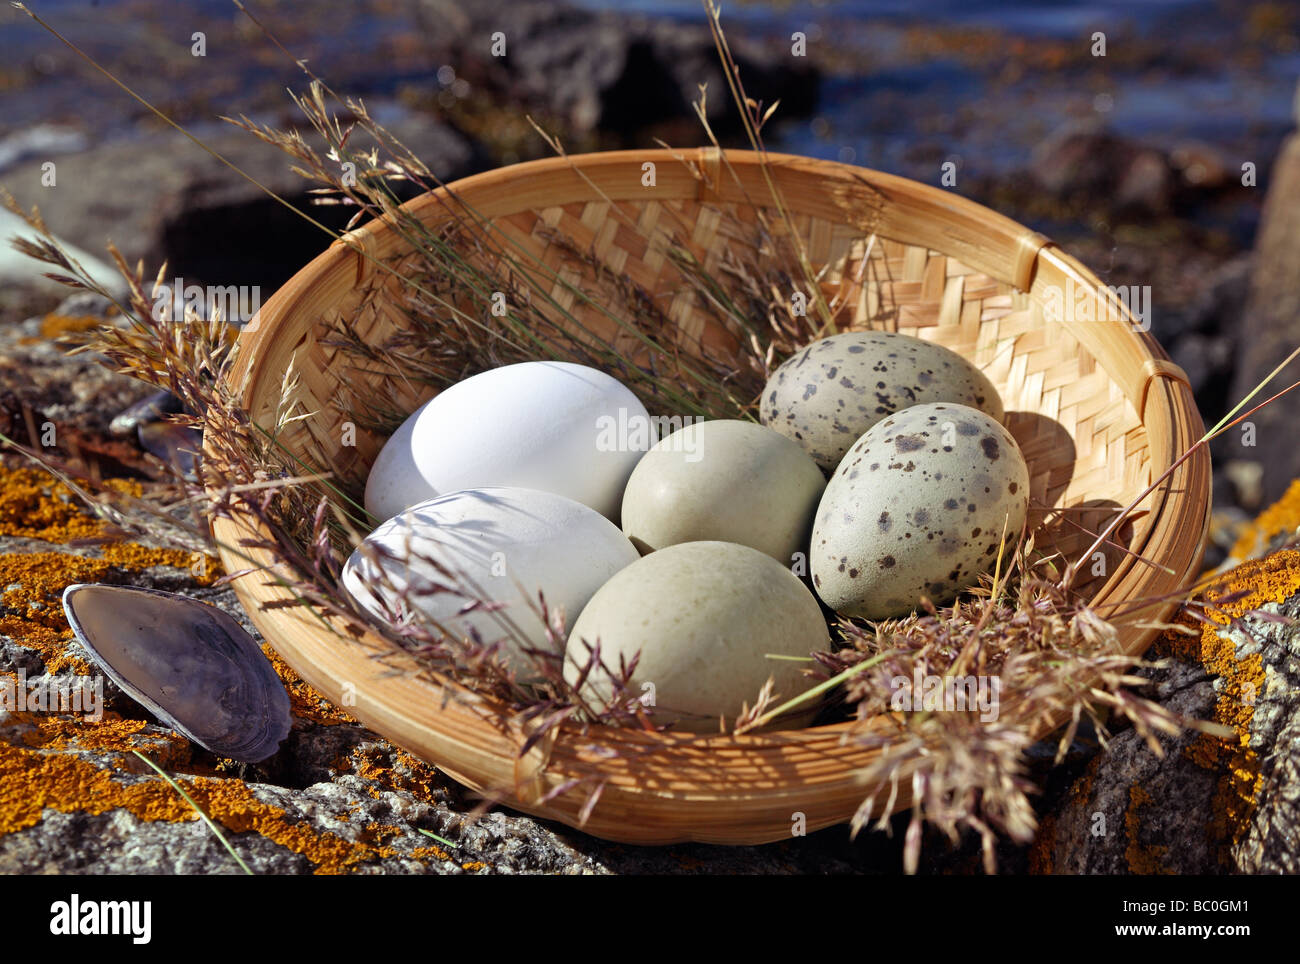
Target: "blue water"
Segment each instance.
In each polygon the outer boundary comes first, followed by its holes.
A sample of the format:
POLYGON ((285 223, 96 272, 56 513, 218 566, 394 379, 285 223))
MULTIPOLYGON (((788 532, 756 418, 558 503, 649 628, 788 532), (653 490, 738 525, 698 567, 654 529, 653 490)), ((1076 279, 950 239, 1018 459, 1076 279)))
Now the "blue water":
MULTIPOLYGON (((822 85, 820 107, 815 117, 786 119, 778 112, 767 138, 772 149, 863 163, 934 183, 945 159, 969 173, 1003 173, 1029 165, 1034 145, 1063 124, 1097 119, 1122 133, 1165 147, 1190 140, 1209 144, 1228 162, 1254 161, 1261 169, 1288 128, 1300 65, 1300 39, 1282 38, 1249 60, 1238 56, 1253 6, 1226 0, 1052 0, 1034 3, 987 0, 827 0, 817 3, 723 3, 723 22, 732 38, 751 37, 781 46, 795 29, 807 33, 809 43, 838 53, 822 85), (987 55, 968 58, 960 47, 909 46, 919 27, 966 27, 1014 42, 1090 45, 1093 30, 1104 30, 1115 56, 1090 66, 1001 77, 987 55), (1167 49, 1173 68, 1124 67, 1120 48, 1131 37, 1147 38, 1148 44, 1167 49), (1188 65, 1186 49, 1206 52, 1188 65)), ((241 15, 228 0, 192 0, 160 6, 162 0, 32 0, 31 6, 74 37, 116 60, 134 58, 132 76, 152 99, 166 98, 170 81, 157 64, 199 81, 198 64, 184 55, 189 30, 209 22, 230 24, 241 15), (151 11, 169 10, 164 23, 151 11)), ((29 86, 15 94, 1 93, 0 135, 44 121, 78 124, 97 136, 113 136, 103 128, 141 113, 8 4, 0 4, 0 66, 30 63, 47 74, 38 91, 29 86)), ((381 5, 385 15, 366 14, 369 4, 248 1, 272 23, 310 11, 290 45, 381 107, 397 76, 346 73, 353 53, 412 27, 406 4, 381 5)), ((261 60, 238 56, 213 99, 213 111, 270 110, 281 102, 283 83, 261 60)), ((592 9, 615 9, 692 21, 705 18, 699 0, 577 0, 592 9)), ((291 68, 284 80, 300 82, 291 68)), ((1295 1, 1278 8, 1300 10, 1295 1)))
MULTIPOLYGON (((848 53, 853 66, 824 80, 817 117, 777 123, 768 140, 771 148, 869 165, 929 181, 937 180, 943 160, 954 160, 967 173, 1001 174, 1030 165, 1033 146, 1063 124, 1098 121, 1118 132, 1164 148, 1190 141, 1209 145, 1233 168, 1248 159, 1263 169, 1292 122, 1292 106, 1300 71, 1300 41, 1275 37, 1277 46, 1243 63, 1233 56, 1248 31, 1249 4, 1208 0, 1060 0, 1033 3, 984 0, 829 0, 818 3, 723 3, 723 23, 731 32, 771 38, 802 30, 813 44, 826 44, 848 53), (1038 71, 1010 81, 990 78, 990 65, 939 54, 912 56, 905 52, 909 30, 918 27, 962 27, 1044 42, 1076 43, 1088 50, 1095 30, 1105 32, 1111 55, 1131 37, 1141 38, 1176 65, 1173 69, 1123 67, 1121 57, 1098 61, 1096 70, 1038 71), (1178 63, 1183 47, 1207 51, 1192 64, 1178 63)), ((706 16, 699 0, 580 0, 590 9, 621 9, 698 22, 706 16)), ((1295 11, 1300 3, 1276 5, 1295 11)))
MULTIPOLYGON (((720 3, 724 22, 793 23, 828 17, 836 19, 908 22, 944 22, 949 24, 990 27, 1031 34, 1062 36, 1095 26, 1104 29, 1125 21, 1143 25, 1155 23, 1172 13, 1185 15, 1217 8, 1212 0, 1045 0, 1041 2, 1002 2, 998 0, 824 0, 817 2, 738 3, 733 1, 720 3)), ((704 20, 704 8, 701 0, 576 0, 580 5, 595 10, 621 10, 685 20, 704 20)))

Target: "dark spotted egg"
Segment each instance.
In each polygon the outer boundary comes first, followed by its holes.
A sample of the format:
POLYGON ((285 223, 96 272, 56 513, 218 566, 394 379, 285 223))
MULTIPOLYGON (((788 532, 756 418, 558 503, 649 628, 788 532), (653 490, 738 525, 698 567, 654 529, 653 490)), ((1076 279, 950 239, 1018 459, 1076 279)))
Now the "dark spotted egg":
POLYGON ((961 404, 931 403, 909 407, 878 422, 852 446, 829 481, 817 511, 812 532, 811 564, 814 586, 821 599, 840 614, 875 619, 903 616, 915 610, 924 595, 937 605, 947 604, 994 566, 1005 527, 1008 546, 1013 546, 1025 521, 1028 504, 1028 468, 1016 441, 1000 423, 979 410, 961 404))
POLYGON ((979 409, 1001 422, 1003 404, 992 382, 964 357, 942 346, 894 332, 864 331, 834 335, 811 344, 783 363, 771 376, 764 389, 760 409, 762 423, 799 443, 828 474, 860 436, 883 418, 909 406, 930 402, 954 402, 979 409))

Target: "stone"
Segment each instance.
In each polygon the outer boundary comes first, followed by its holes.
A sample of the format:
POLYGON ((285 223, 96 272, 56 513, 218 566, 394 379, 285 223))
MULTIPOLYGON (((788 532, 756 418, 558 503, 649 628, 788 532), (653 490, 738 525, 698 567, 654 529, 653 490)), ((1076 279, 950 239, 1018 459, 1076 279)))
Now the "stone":
MULTIPOLYGON (((483 0, 467 7, 442 0, 424 0, 428 20, 440 26, 433 42, 454 47, 458 73, 484 74, 497 89, 514 91, 562 118, 574 133, 602 132, 626 138, 664 121, 684 119, 695 124, 692 104, 699 98, 698 84, 708 83, 707 114, 715 130, 724 133, 739 130, 739 119, 707 25, 607 11, 596 12, 577 5, 549 0, 483 0), (490 57, 495 32, 506 34, 505 57, 490 57)), ((790 57, 788 41, 766 46, 738 36, 727 37, 749 96, 768 105, 780 97, 779 117, 803 117, 815 107, 820 74, 805 58, 790 57)))
POLYGON ((1031 157, 1031 171, 1036 181, 1046 190, 1061 199, 1109 197, 1118 208, 1160 214, 1168 209, 1174 187, 1173 173, 1167 157, 1160 152, 1117 135, 1098 122, 1091 121, 1063 126, 1038 145, 1031 157))
POLYGON ((1194 719, 1207 719, 1230 729, 1231 738, 1186 731, 1162 742, 1164 754, 1157 757, 1132 728, 1117 734, 1071 789, 1063 805, 1044 819, 1033 851, 1036 870, 1059 873, 1149 874, 1296 873, 1300 868, 1300 836, 1296 832, 1295 741, 1300 725, 1300 552, 1288 549, 1248 562, 1222 576, 1204 595, 1208 600, 1226 594, 1230 601, 1206 611, 1212 625, 1192 624, 1191 636, 1165 633, 1149 655, 1168 664, 1149 673, 1157 701, 1194 719))
POLYGON ((1187 305, 1178 311, 1159 312, 1153 322, 1153 332, 1162 344, 1176 346, 1180 339, 1189 334, 1234 337, 1245 309, 1254 262, 1253 256, 1248 252, 1232 258, 1209 271, 1202 285, 1187 305))
MULTIPOLYGON (((89 150, 59 158, 59 189, 42 189, 40 160, 25 161, 4 172, 4 183, 25 208, 37 203, 51 230, 103 261, 107 241, 114 241, 131 264, 143 257, 148 279, 164 260, 169 264, 169 277, 192 283, 257 287, 264 302, 285 280, 327 247, 332 239, 178 133, 165 132, 94 144, 89 150)), ((227 124, 203 133, 203 141, 263 185, 307 211, 310 183, 289 169, 294 161, 286 154, 227 124)), ((427 116, 413 115, 392 125, 392 131, 437 175, 449 181, 483 168, 486 162, 469 138, 427 116)), ((313 207, 306 213, 339 231, 353 212, 343 206, 313 207)), ((305 134, 309 142, 321 151, 319 138, 305 134)))
POLYGON ((1170 151, 1170 163, 1177 172, 1183 185, 1197 191, 1214 191, 1228 186, 1231 180, 1230 164, 1214 145, 1193 140, 1177 143, 1170 151))
MULTIPOLYGON (((1256 388, 1300 343, 1300 135, 1292 134, 1284 143, 1273 166, 1256 244, 1255 264, 1245 309, 1235 333, 1238 346, 1236 369, 1229 396, 1239 400, 1256 388)), ((1300 448, 1293 443, 1296 403, 1294 393, 1249 416, 1255 428, 1255 447, 1237 451, 1236 455, 1258 459, 1264 465, 1263 498, 1269 501, 1279 498, 1300 471, 1300 448)), ((1280 374, 1257 398, 1260 402, 1300 377, 1300 360, 1280 374)))
MULTIPOLYGON (((1221 336, 1213 336, 1191 333, 1178 340, 1170 351, 1171 359, 1186 372, 1193 392, 1199 400, 1211 390, 1218 389, 1226 380, 1231 378, 1235 351, 1232 339, 1221 336)), ((1200 406, 1205 413, 1216 410, 1207 403, 1200 406)))
POLYGON ((101 457, 110 471, 141 470, 139 448, 133 444, 109 437, 108 427, 114 415, 151 392, 150 386, 109 371, 90 353, 68 355, 61 338, 75 343, 84 327, 110 321, 107 301, 91 293, 81 292, 63 298, 54 309, 15 324, 0 325, 0 432, 23 444, 39 444, 40 439, 27 438, 32 427, 41 435, 47 422, 53 425, 55 438, 66 455, 75 449, 101 457))

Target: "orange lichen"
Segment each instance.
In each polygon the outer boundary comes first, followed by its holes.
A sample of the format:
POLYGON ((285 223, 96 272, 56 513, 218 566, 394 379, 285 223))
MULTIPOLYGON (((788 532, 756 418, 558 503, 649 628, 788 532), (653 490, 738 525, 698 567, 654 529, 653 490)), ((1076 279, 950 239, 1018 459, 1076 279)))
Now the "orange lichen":
POLYGON ((0 605, 11 612, 0 616, 0 634, 40 653, 48 672, 57 673, 68 670, 80 675, 88 675, 92 670, 85 660, 66 651, 72 638, 60 602, 61 593, 69 585, 80 582, 95 582, 107 579, 113 567, 107 561, 74 554, 53 552, 35 552, 0 556, 0 605))
MULTIPOLYGON (((113 772, 68 752, 50 752, 0 742, 0 835, 36 826, 46 808, 66 813, 98 814, 122 808, 141 820, 179 822, 198 818, 183 798, 161 779, 127 784, 113 778, 113 772)), ((178 777, 177 782, 213 820, 234 833, 255 832, 309 859, 318 874, 343 873, 369 861, 400 856, 410 860, 451 859, 437 847, 417 846, 405 854, 383 841, 406 832, 398 827, 369 823, 361 840, 352 841, 289 819, 285 810, 261 801, 243 781, 205 777, 178 777)), ((117 719, 109 722, 105 741, 120 746, 131 737, 130 722, 117 719)), ((86 733, 104 724, 85 724, 86 733)), ((65 737, 57 737, 46 744, 52 746, 65 737)), ((156 750, 155 746, 142 746, 142 750, 156 750)))
MULTIPOLYGON (((42 339, 54 339, 71 334, 82 333, 101 326, 105 323, 101 318, 94 316, 68 316, 55 313, 49 313, 42 318, 40 330, 42 339)), ((24 339, 25 343, 37 339, 24 339)))
POLYGON ((1231 846, 1246 830, 1257 801, 1262 779, 1258 756, 1249 743, 1256 699, 1264 692, 1266 678, 1260 653, 1238 658, 1233 638, 1220 631, 1234 620, 1271 603, 1279 603, 1300 591, 1300 551, 1284 550, 1261 559, 1247 561, 1211 585, 1202 596, 1209 604, 1203 613, 1211 623, 1198 625, 1198 631, 1190 636, 1168 631, 1153 645, 1153 657, 1172 656, 1201 665, 1220 680, 1213 720, 1232 729, 1236 735, 1230 741, 1206 734, 1199 735, 1185 750, 1186 757, 1204 768, 1223 773, 1215 792, 1208 831, 1222 861, 1228 860, 1231 846), (1228 598, 1225 602, 1215 604, 1214 600, 1228 598))
POLYGON ((143 487, 141 482, 135 479, 113 478, 103 479, 100 484, 103 488, 116 493, 134 498, 141 498, 143 494, 143 487))
POLYGON ((350 755, 334 761, 334 768, 342 772, 352 772, 363 779, 374 783, 385 790, 409 792, 419 800, 430 801, 435 800, 442 784, 435 768, 404 751, 395 751, 396 764, 390 767, 379 761, 386 753, 376 747, 354 748, 350 755))
POLYGON ((1293 481, 1286 492, 1280 499, 1257 516, 1255 520, 1244 527, 1232 548, 1230 556, 1237 559, 1246 559, 1261 551, 1274 538, 1284 533, 1294 533, 1300 526, 1300 479, 1293 481))
POLYGON ((127 719, 107 710, 98 721, 91 721, 83 717, 58 715, 49 713, 13 713, 9 721, 23 723, 27 727, 22 737, 23 743, 35 749, 50 750, 77 750, 108 754, 129 754, 133 749, 148 753, 154 761, 165 767, 186 765, 191 761, 191 743, 173 731, 165 733, 143 733, 149 725, 145 720, 127 719))
POLYGON ((267 644, 263 642, 262 649, 288 691, 291 703, 291 711, 296 718, 323 725, 333 725, 358 722, 333 704, 298 676, 290 666, 267 644))
POLYGON ((1141 820, 1138 811, 1151 802, 1151 796, 1141 785, 1134 785, 1129 789, 1129 805, 1124 816, 1127 845, 1125 851, 1125 857, 1131 873, 1146 875, 1167 874, 1173 873, 1163 865, 1163 858, 1169 848, 1163 845, 1142 844, 1140 840, 1141 820))
POLYGON ((1041 821, 1037 832, 1028 852, 1028 873, 1035 875, 1051 875, 1055 873, 1054 848, 1057 825, 1057 816, 1050 812, 1041 821))
POLYGON ((10 637, 23 646, 37 652, 41 655, 46 671, 53 674, 69 671, 77 675, 91 675, 91 665, 80 657, 68 652, 67 648, 73 637, 70 629, 61 632, 12 616, 0 616, 0 636, 10 637))
POLYGON ((33 538, 55 543, 98 536, 106 529, 103 521, 87 513, 73 491, 47 474, 28 468, 10 468, 0 465, 0 535, 33 538))
POLYGON ((225 573, 216 557, 201 553, 174 549, 148 547, 135 543, 123 542, 105 545, 100 552, 102 558, 128 569, 137 571, 157 566, 165 566, 182 569, 189 569, 196 584, 203 586, 210 585, 225 573))

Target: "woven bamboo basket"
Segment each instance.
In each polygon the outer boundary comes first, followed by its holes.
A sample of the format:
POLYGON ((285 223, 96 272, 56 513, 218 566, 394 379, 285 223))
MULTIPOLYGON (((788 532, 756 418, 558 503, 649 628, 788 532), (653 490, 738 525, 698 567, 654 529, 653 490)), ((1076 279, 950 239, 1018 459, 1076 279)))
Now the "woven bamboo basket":
MULTIPOLYGON (((814 265, 829 265, 822 284, 848 306, 837 319, 841 328, 889 328, 943 344, 976 362, 998 387, 1031 473, 1031 514, 1039 545, 1079 554, 1112 511, 1133 501, 1204 433, 1186 378, 1151 337, 1127 320, 1087 320, 1106 317, 1094 275, 1046 238, 957 195, 872 170, 792 156, 769 155, 772 175, 814 265), (1062 295, 1079 299, 1070 318, 1047 311, 1062 295)), ((810 831, 848 820, 868 791, 858 776, 873 752, 844 739, 849 723, 736 737, 659 734, 605 727, 563 729, 519 754, 527 735, 500 705, 423 672, 384 639, 304 609, 265 570, 238 577, 233 586, 251 618, 278 653, 311 685, 392 742, 435 764, 456 780, 524 812, 577 826, 590 784, 544 799, 554 788, 598 770, 606 785, 582 829, 603 838, 642 845, 690 841, 751 845, 789 837, 793 813, 802 812, 810 831)), ((733 179, 714 148, 690 152, 624 151, 529 162, 464 179, 450 186, 466 203, 552 265, 561 263, 548 244, 556 228, 653 292, 663 291, 681 344, 734 349, 735 339, 674 295, 673 268, 657 246, 610 211, 611 201, 645 229, 670 216, 694 227, 689 243, 708 268, 717 265, 723 210, 743 220, 771 196, 756 154, 728 152, 733 179), (641 183, 646 161, 658 167, 655 187, 641 183)), ((365 383, 342 385, 335 349, 320 343, 330 321, 346 315, 377 339, 399 322, 401 313, 384 295, 394 284, 371 258, 400 267, 410 253, 390 226, 374 221, 332 245, 276 293, 241 334, 238 378, 248 377, 242 403, 256 422, 270 425, 289 364, 299 373, 297 403, 316 416, 296 422, 282 439, 301 460, 359 485, 384 439, 359 432, 354 447, 342 447, 339 426, 350 417, 341 400, 367 391, 365 383)), ((1108 552, 1104 572, 1081 588, 1098 607, 1175 592, 1198 571, 1208 525, 1210 467, 1202 448, 1144 500, 1118 536, 1128 549, 1108 552)), ((214 535, 221 546, 236 546, 254 523, 238 515, 214 520, 214 535)), ((408 209, 430 225, 450 216, 437 191, 409 202, 408 209)), ((1122 624, 1122 647, 1132 655, 1145 651, 1156 631, 1122 624)), ((247 570, 246 551, 221 550, 228 571, 247 570)), ((1169 616, 1173 602, 1142 613, 1147 620, 1169 616)), ((269 554, 255 554, 251 564, 275 571, 269 554)), ((412 394, 409 409, 427 399, 412 394)))

